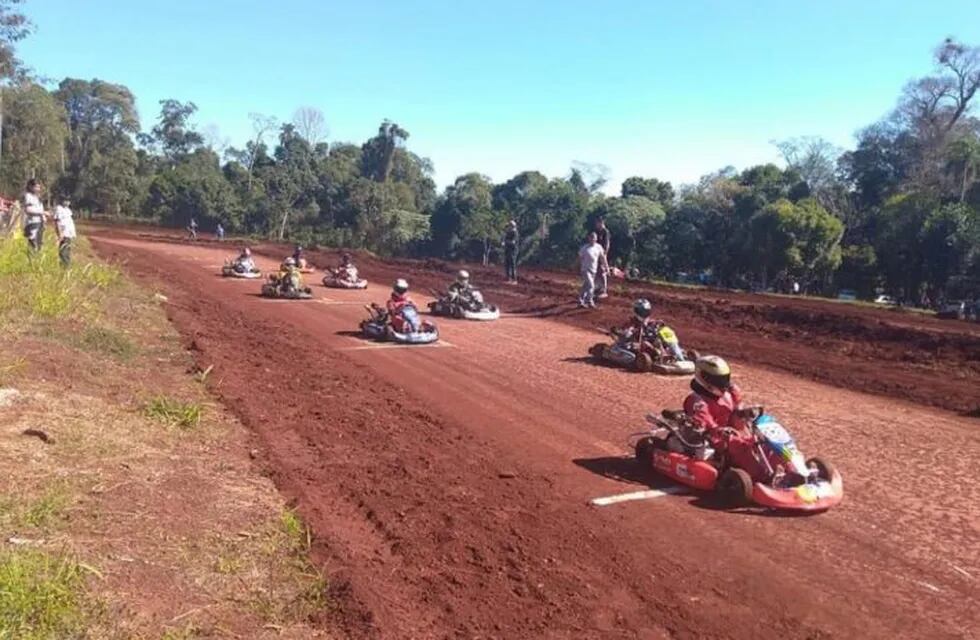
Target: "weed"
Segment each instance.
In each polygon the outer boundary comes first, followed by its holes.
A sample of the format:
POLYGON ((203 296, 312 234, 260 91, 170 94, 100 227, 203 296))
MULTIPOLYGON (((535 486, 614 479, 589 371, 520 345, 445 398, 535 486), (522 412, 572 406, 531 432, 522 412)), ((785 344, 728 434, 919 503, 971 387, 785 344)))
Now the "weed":
POLYGON ((71 557, 56 556, 37 550, 26 549, 13 551, 0 549, 0 638, 16 638, 22 640, 77 637, 86 629, 88 618, 83 568, 71 557))
POLYGON ((150 400, 143 409, 145 415, 171 426, 178 427, 182 429, 190 429, 196 427, 200 422, 203 412, 203 407, 198 403, 187 403, 160 395, 150 400))
POLYGON ((308 551, 311 545, 311 536, 309 530, 298 514, 289 508, 283 510, 280 516, 280 523, 282 530, 286 537, 291 551, 304 552, 308 551))
POLYGON ((5 386, 9 381, 13 379, 26 368, 27 362, 26 358, 20 357, 11 362, 3 364, 0 364, 0 387, 5 386))
POLYGON ((85 329, 79 339, 80 346, 87 350, 123 359, 128 359, 135 353, 136 349, 133 343, 123 333, 101 326, 90 326, 85 329))

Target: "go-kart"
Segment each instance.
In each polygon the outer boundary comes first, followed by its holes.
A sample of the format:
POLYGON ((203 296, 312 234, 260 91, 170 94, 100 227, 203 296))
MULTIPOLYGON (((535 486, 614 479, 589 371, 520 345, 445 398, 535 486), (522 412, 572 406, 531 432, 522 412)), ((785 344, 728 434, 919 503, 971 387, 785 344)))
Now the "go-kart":
POLYGON ((643 338, 638 344, 636 340, 624 336, 621 330, 614 328, 600 331, 616 339, 613 344, 597 343, 590 348, 589 352, 594 358, 630 368, 640 373, 651 372, 672 375, 692 375, 695 370, 695 361, 699 355, 693 350, 684 351, 680 346, 676 333, 664 323, 649 325, 643 338))
POLYGON ((429 303, 429 310, 435 315, 471 320, 486 321, 497 320, 500 316, 500 311, 497 305, 486 304, 480 291, 473 290, 465 297, 450 293, 440 294, 435 291, 431 292, 437 297, 435 301, 429 303))
POLYGON ((339 268, 335 270, 328 270, 322 281, 323 285, 330 288, 351 289, 366 289, 368 285, 367 280, 357 277, 355 270, 353 279, 350 274, 345 268, 339 268))
POLYGON ((261 277, 262 273, 258 268, 253 266, 251 269, 244 269, 237 261, 231 260, 226 262, 222 267, 222 276, 227 277, 250 279, 257 279, 261 277))
POLYGON ((739 507, 754 505, 775 509, 813 512, 826 510, 839 504, 843 497, 842 477, 832 464, 817 457, 805 459, 789 432, 760 406, 738 412, 748 423, 754 438, 754 455, 766 473, 766 477, 753 479, 747 471, 732 465, 723 451, 716 451, 683 411, 663 411, 662 416, 647 415, 647 419, 654 427, 635 442, 635 455, 640 464, 652 466, 654 471, 679 483, 702 491, 713 492, 728 506, 739 507))
POLYGON ((309 287, 305 287, 301 285, 297 287, 284 282, 285 278, 280 277, 278 274, 270 274, 267 282, 263 283, 261 294, 264 297, 295 300, 305 300, 313 298, 312 291, 309 287))
POLYGON ((422 320, 416 307, 411 304, 407 304, 402 307, 398 317, 392 319, 386 309, 374 303, 365 306, 370 314, 369 318, 361 322, 360 328, 365 337, 377 340, 388 340, 403 344, 425 344, 432 343, 438 340, 439 336, 437 327, 432 323, 422 320))

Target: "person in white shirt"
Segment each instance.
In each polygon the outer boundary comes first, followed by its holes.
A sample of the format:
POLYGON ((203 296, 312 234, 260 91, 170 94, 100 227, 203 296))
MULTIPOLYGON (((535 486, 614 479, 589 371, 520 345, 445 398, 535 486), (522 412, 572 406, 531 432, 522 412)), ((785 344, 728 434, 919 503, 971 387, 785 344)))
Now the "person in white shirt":
POLYGON ((43 188, 37 179, 29 179, 22 200, 24 216, 24 234, 28 241, 32 250, 36 252, 41 250, 43 242, 44 221, 48 216, 40 197, 43 188))
POLYGON ((579 298, 579 306, 584 307, 595 307, 596 276, 600 269, 604 272, 608 271, 608 265, 605 250, 598 242, 596 232, 589 233, 587 244, 583 245, 578 254, 582 279, 582 286, 579 298))
POLYGON ((72 246, 77 236, 73 217, 73 213, 70 207, 71 202, 69 197, 64 197, 56 208, 53 217, 59 242, 59 257, 61 264, 64 268, 68 268, 71 263, 71 256, 72 246))

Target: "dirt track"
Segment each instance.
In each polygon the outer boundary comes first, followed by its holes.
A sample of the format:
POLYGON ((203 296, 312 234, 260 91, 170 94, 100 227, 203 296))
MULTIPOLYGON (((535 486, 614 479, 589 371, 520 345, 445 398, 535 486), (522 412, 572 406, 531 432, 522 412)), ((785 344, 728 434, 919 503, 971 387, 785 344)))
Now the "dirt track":
MULTIPOLYGON (((216 393, 254 430, 262 444, 264 462, 284 492, 295 498, 317 535, 316 553, 329 571, 344 614, 332 622, 351 637, 406 638, 972 638, 980 620, 972 602, 980 572, 980 488, 974 478, 980 443, 976 420, 898 400, 839 389, 739 361, 740 340, 731 341, 740 380, 751 398, 764 402, 792 428, 806 453, 826 455, 843 471, 847 498, 838 510, 812 518, 784 518, 716 511, 695 496, 671 496, 599 509, 585 506, 589 498, 628 491, 652 480, 625 457, 627 435, 641 428, 644 410, 678 405, 686 390, 686 382, 593 366, 582 358, 595 333, 540 318, 509 316, 490 326, 441 320, 443 347, 379 348, 351 335, 367 301, 384 299, 385 288, 343 293, 315 286, 317 299, 304 304, 267 301, 256 296, 257 282, 225 281, 215 275, 228 250, 115 238, 96 242, 99 250, 170 296, 169 312, 204 365, 215 364, 211 380, 216 393)), ((524 289, 502 296, 504 311, 527 307, 524 289)), ((388 277, 390 265, 364 264, 367 277, 388 277)), ((415 284, 446 277, 414 266, 415 284)), ((561 316, 574 324, 592 325, 597 319, 574 313, 561 316)), ((694 303, 679 295, 678 310, 694 303)), ((679 321, 682 338, 694 333, 679 321)))

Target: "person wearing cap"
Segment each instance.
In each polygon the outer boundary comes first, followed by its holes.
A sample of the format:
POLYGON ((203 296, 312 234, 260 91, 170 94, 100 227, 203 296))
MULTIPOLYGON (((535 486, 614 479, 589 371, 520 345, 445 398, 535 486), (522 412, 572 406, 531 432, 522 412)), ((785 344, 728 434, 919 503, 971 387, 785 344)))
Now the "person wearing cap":
POLYGON ((517 262, 519 239, 516 220, 510 220, 505 231, 503 241, 505 269, 505 275, 509 284, 517 284, 517 262))
POLYGON ((45 210, 41 199, 42 185, 37 179, 31 179, 27 182, 22 201, 24 220, 24 234, 28 241, 32 251, 37 252, 41 249, 43 242, 44 224, 49 215, 45 210))
POLYGON ((72 247, 77 235, 73 217, 73 213, 70 207, 72 201, 67 196, 62 198, 60 202, 55 208, 53 218, 59 243, 58 247, 59 259, 62 267, 67 268, 71 266, 71 259, 72 247))
POLYGON ((746 471, 755 479, 766 478, 767 472, 754 454, 754 436, 740 413, 742 406, 742 392, 731 379, 731 368, 722 357, 707 354, 696 361, 694 378, 691 382, 692 393, 684 400, 684 412, 697 427, 703 430, 708 440, 717 451, 723 451, 733 465, 746 471))

